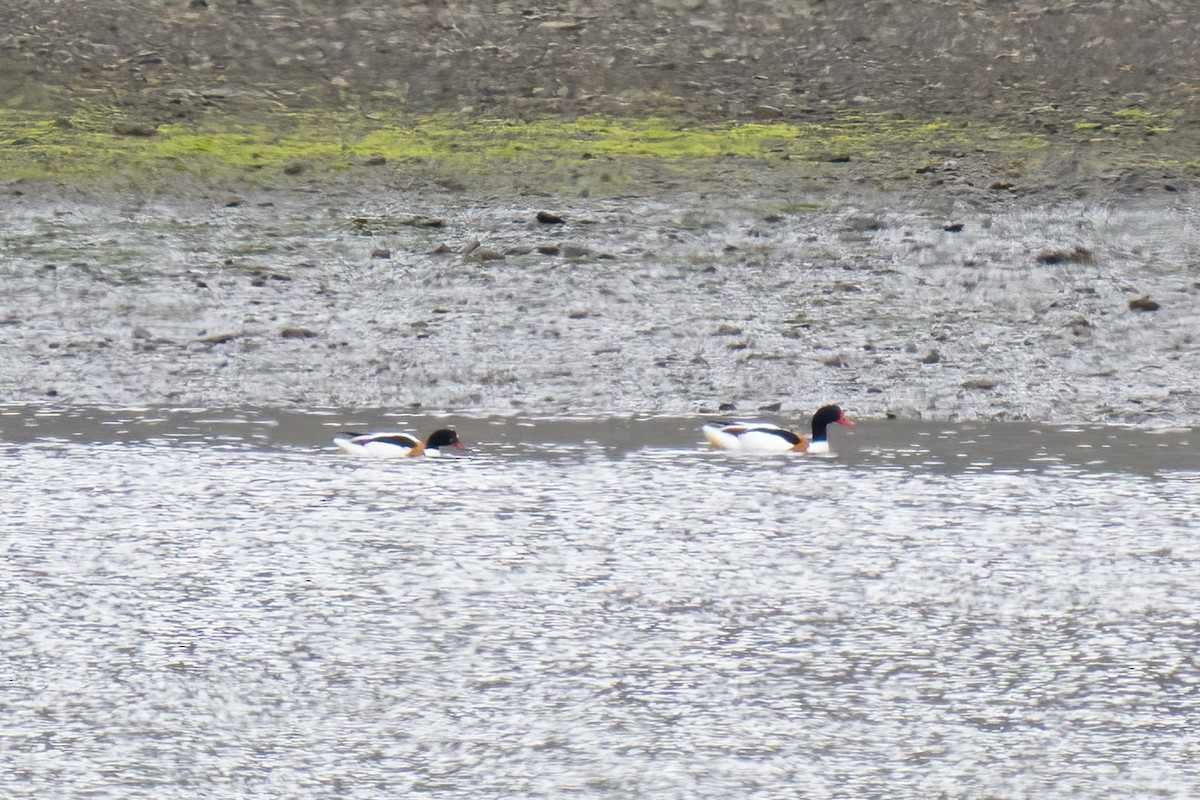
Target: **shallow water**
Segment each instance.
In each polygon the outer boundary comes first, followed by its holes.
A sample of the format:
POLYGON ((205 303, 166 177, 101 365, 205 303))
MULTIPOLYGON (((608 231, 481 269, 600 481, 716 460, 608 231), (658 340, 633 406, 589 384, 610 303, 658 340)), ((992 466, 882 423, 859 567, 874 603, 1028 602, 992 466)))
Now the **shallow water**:
POLYGON ((6 526, 0 625, 6 681, 0 689, 7 768, 0 786, 9 797, 764 797, 1186 797, 1198 787, 1200 643, 1200 451, 1196 431, 867 421, 834 432, 835 458, 737 457, 701 448, 695 419, 394 418, 378 413, 132 409, 120 411, 9 406, 0 415, 6 526), (328 439, 338 429, 387 424, 420 431, 452 421, 474 449, 469 459, 361 461, 337 455, 328 439))

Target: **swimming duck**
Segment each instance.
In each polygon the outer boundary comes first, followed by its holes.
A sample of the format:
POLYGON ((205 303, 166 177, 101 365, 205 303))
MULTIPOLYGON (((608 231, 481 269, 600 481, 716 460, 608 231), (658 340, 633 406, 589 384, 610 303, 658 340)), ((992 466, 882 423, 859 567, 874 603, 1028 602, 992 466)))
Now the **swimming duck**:
POLYGON ((424 455, 432 457, 446 455, 451 449, 466 450, 465 446, 460 440, 457 433, 451 429, 440 429, 435 431, 423 442, 409 434, 393 432, 363 433, 344 433, 336 435, 333 442, 344 452, 354 455, 380 457, 412 457, 424 455))
POLYGON ((701 429, 710 444, 721 449, 755 453, 805 452, 812 454, 822 454, 831 452, 826 435, 829 424, 853 425, 838 405, 825 405, 818 410, 811 419, 812 437, 806 440, 803 436, 770 423, 715 421, 704 424, 701 429))

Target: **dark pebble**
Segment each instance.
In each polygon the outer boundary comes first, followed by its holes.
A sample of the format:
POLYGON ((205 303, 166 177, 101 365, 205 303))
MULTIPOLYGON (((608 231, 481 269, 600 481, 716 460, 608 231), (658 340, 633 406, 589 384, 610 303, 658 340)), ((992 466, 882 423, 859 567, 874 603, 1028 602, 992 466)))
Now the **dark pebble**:
POLYGON ((113 125, 113 131, 116 135, 138 137, 148 137, 155 136, 157 132, 156 126, 146 123, 120 122, 113 125))
POLYGON ((1037 255, 1038 263, 1046 265, 1057 265, 1066 263, 1083 264, 1094 264, 1096 260, 1092 250, 1077 246, 1070 250, 1060 249, 1044 250, 1037 255))
POLYGON ((1158 311, 1161 308, 1160 304, 1150 299, 1149 295, 1144 295, 1129 301, 1128 305, 1130 310, 1146 312, 1158 311))
POLYGON ((319 334, 313 330, 301 327, 285 327, 280 331, 280 336, 285 339, 304 339, 317 337, 319 334))
POLYGON ((201 342, 209 344, 224 344, 239 338, 242 334, 235 332, 225 332, 206 336, 200 339, 201 342))
POLYGON ((536 222, 543 224, 554 225, 565 224, 565 219, 561 216, 550 212, 540 211, 536 215, 536 222))

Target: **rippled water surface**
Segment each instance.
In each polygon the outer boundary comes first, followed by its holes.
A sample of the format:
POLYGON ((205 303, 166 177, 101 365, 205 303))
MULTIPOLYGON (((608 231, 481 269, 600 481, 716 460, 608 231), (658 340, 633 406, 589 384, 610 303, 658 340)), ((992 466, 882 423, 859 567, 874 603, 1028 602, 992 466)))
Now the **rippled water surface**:
MULTIPOLYGON (((1191 797, 1200 789, 1200 545, 1200 449, 1195 431, 873 422, 834 432, 836 458, 741 458, 700 448, 696 419, 547 420, 453 419, 474 450, 465 460, 357 461, 336 454, 328 439, 339 428, 399 422, 380 415, 187 410, 61 411, 9 406, 0 413, 5 528, 1 594, 4 797, 868 798, 1191 797)), ((403 427, 424 431, 442 420, 411 419, 403 427)))

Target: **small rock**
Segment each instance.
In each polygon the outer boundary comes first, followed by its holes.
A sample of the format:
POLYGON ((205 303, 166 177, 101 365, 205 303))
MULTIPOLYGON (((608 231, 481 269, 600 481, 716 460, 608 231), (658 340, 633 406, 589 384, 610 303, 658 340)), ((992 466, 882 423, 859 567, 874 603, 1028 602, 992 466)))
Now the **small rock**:
POLYGON ((560 215, 545 211, 539 211, 536 215, 536 221, 541 224, 554 225, 560 225, 565 223, 565 218, 560 215))
POLYGON ((117 135, 121 136, 144 137, 151 137, 157 135, 157 130, 156 126, 147 123, 125 122, 119 122, 113 125, 113 132, 117 135))
POLYGON ((449 254, 454 252, 453 248, 444 243, 442 243, 428 252, 429 255, 442 255, 449 254))
POLYGON ((842 367, 846 366, 846 362, 840 354, 836 354, 826 357, 822 362, 825 366, 832 367, 842 367))
POLYGON ((536 247, 536 251, 542 255, 557 256, 561 254, 561 248, 556 245, 543 245, 536 247))
POLYGON ((1148 294, 1129 301, 1128 306, 1130 310, 1146 312, 1158 311, 1161 307, 1159 303, 1150 299, 1148 294))
POLYGON ((320 335, 313 330, 301 327, 293 327, 289 326, 282 329, 279 335, 285 339, 302 339, 315 338, 320 335))
POLYGON ((292 176, 301 174, 305 171, 306 167, 303 163, 293 162, 284 166, 283 170, 284 174, 292 176))
POLYGON ((879 218, 873 215, 854 215, 846 218, 843 223, 843 230, 862 232, 877 231, 885 228, 885 223, 879 218))
POLYGON ((776 119, 782 116, 783 112, 778 108, 763 104, 755 107, 752 113, 754 118, 759 120, 776 119))
POLYGON ((964 388, 969 389, 990 390, 993 389, 999 384, 997 380, 985 378, 979 378, 977 379, 970 379, 965 381, 960 385, 964 388))
MULTIPOLYGON (((434 228, 441 228, 445 226, 445 221, 441 218, 419 215, 369 217, 365 216, 353 217, 350 221, 355 232, 364 235, 382 235, 398 232, 405 227, 434 228)), ((373 158, 383 159, 382 155, 373 158)))
POLYGON ((364 160, 363 163, 366 166, 382 166, 387 164, 387 158, 382 155, 373 155, 364 160))
POLYGON ((582 245, 566 244, 561 247, 561 255, 566 258, 583 258, 593 253, 592 249, 582 245))
POLYGON ((964 228, 964 224, 960 222, 953 223, 948 223, 943 226, 943 230, 947 232, 956 233, 961 232, 964 228))
POLYGON ((198 341, 208 344, 224 344, 239 338, 242 334, 239 332, 224 332, 201 337, 198 341))
POLYGON ((587 318, 591 315, 589 311, 585 309, 570 309, 567 314, 568 319, 572 319, 574 320, 587 318))
POLYGON ((759 411, 772 412, 777 412, 781 410, 782 406, 782 402, 775 402, 773 403, 765 404, 759 407, 759 411))
POLYGON ((473 249, 464 256, 464 260, 473 263, 479 263, 489 261, 501 260, 505 258, 504 254, 496 250, 481 247, 473 249))
POLYGON ((927 364, 934 364, 939 363, 941 359, 939 351, 935 349, 930 351, 920 359, 920 363, 927 364))
POLYGON ((1070 250, 1060 249, 1044 250, 1037 255, 1037 262, 1046 265, 1057 265, 1065 263, 1084 264, 1093 264, 1097 262, 1092 251, 1083 247, 1077 246, 1070 250))
POLYGON ((376 259, 390 259, 392 254, 390 250, 385 248, 372 250, 371 258, 376 259))
POLYGON ((714 331, 712 335, 717 336, 732 336, 741 335, 743 332, 743 328, 739 326, 723 323, 714 331))

